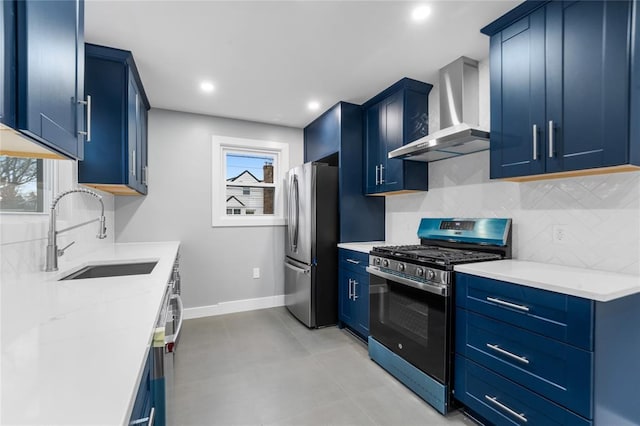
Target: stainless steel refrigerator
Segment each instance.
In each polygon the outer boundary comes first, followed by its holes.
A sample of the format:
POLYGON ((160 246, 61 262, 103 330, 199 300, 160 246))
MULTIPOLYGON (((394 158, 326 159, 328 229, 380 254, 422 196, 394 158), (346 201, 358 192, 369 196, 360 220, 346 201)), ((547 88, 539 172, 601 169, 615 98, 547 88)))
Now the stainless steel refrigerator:
POLYGON ((337 249, 338 237, 338 168, 321 163, 307 163, 292 169, 287 173, 285 184, 287 223, 285 239, 285 305, 292 314, 308 327, 314 328, 337 323, 338 269, 337 249))

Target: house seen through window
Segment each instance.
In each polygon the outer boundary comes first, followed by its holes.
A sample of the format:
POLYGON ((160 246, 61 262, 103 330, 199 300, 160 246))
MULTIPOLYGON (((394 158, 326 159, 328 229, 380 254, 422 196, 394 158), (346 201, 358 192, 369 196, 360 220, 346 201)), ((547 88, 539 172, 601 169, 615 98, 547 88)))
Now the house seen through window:
POLYGON ((226 215, 274 215, 274 197, 275 193, 274 174, 274 155, 264 154, 254 154, 247 152, 226 152, 225 153, 226 175, 226 215))

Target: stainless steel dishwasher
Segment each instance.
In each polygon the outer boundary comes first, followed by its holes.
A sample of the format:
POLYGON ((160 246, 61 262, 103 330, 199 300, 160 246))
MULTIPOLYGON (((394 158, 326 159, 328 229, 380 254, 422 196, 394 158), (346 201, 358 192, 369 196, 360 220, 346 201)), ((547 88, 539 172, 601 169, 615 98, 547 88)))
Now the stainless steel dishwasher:
POLYGON ((153 342, 153 362, 151 375, 153 398, 155 405, 155 420, 157 425, 165 425, 169 416, 167 400, 173 398, 174 380, 174 360, 184 316, 184 311, 180 293, 179 253, 174 263, 172 274, 166 288, 161 310, 156 325, 153 342))

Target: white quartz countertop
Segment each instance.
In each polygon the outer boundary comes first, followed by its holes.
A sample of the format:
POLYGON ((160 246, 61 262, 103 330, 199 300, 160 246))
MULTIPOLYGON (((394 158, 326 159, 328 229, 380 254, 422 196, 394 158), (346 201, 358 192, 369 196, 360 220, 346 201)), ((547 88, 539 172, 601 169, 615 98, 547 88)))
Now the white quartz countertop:
POLYGON ((526 286, 575 296, 602 302, 610 301, 640 292, 640 276, 550 264, 517 260, 503 260, 497 261, 467 264, 455 266, 455 271, 498 280, 505 281, 526 286))
POLYGON ((392 245, 394 244, 384 241, 369 241, 367 242, 340 243, 339 243, 337 248, 341 248, 355 251, 365 253, 369 253, 373 247, 378 246, 392 245))
POLYGON ((38 272, 2 282, 2 344, 1 411, 0 424, 58 425, 127 425, 141 375, 151 343, 156 320, 180 242, 115 244, 66 263, 64 268, 57 272, 38 272), (61 277, 91 263, 129 262, 159 260, 152 273, 144 275, 57 281, 61 277))

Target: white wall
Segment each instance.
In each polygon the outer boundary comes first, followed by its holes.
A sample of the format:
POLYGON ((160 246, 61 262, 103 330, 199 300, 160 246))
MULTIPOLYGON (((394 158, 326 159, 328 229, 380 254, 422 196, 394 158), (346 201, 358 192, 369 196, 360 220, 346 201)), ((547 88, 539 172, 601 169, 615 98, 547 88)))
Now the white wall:
MULTIPOLYGON (((513 232, 514 258, 635 274, 640 274, 640 172, 634 172, 575 178, 568 178, 522 183, 489 180, 489 154, 485 152, 429 163, 429 191, 425 193, 386 197, 386 236, 389 241, 417 242, 416 232, 421 217, 513 217, 513 232), (553 225, 563 225, 568 232, 566 244, 552 242, 553 225)), ((487 60, 480 66, 480 124, 489 129, 489 93, 487 60)), ((435 86, 430 96, 430 130, 438 129, 438 90, 435 86)))
POLYGON ((182 295, 186 307, 212 307, 206 312, 214 312, 216 305, 225 302, 283 295, 284 227, 252 227, 212 228, 211 223, 212 158, 211 151, 212 135, 270 140, 290 144, 290 165, 300 164, 303 160, 303 134, 301 129, 164 110, 152 109, 149 115, 149 193, 146 197, 116 197, 116 242, 181 240, 181 257, 182 295), (251 277, 253 267, 260 267, 261 276, 258 280, 251 277))
MULTIPOLYGON (((0 214, 0 273, 3 286, 18 282, 23 275, 44 270, 47 239, 49 205, 45 205, 45 214, 0 214)), ((109 194, 96 191, 102 195, 107 223, 107 238, 103 240, 97 239, 98 223, 94 223, 60 234, 58 238, 58 246, 61 248, 73 241, 77 242, 68 248, 63 256, 59 258, 59 270, 64 270, 66 263, 83 254, 114 242, 114 197, 109 194)), ((99 217, 100 213, 100 206, 96 199, 90 196, 79 194, 70 194, 58 202, 57 228, 61 229, 99 217)), ((54 188, 57 193, 77 187, 77 166, 75 161, 63 160, 55 160, 54 188)))

